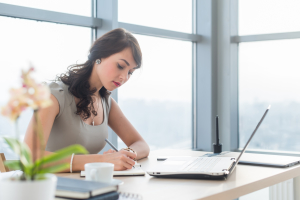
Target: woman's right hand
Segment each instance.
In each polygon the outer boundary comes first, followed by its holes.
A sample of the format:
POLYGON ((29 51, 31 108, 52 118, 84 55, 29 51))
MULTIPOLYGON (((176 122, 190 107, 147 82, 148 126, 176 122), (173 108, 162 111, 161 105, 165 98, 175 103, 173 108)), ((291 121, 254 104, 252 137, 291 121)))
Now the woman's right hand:
POLYGON ((121 150, 118 152, 103 154, 102 157, 102 162, 106 162, 114 164, 114 170, 116 171, 120 171, 130 169, 135 165, 135 161, 133 160, 136 156, 136 154, 128 151, 122 150, 121 150))

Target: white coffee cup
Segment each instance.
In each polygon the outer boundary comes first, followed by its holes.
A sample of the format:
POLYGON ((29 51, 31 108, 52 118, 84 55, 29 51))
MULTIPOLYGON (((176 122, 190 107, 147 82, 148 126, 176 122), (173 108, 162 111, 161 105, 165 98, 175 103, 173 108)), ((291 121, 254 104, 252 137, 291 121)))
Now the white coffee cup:
POLYGON ((100 163, 89 163, 85 164, 85 172, 86 180, 101 182, 107 183, 111 183, 113 179, 113 176, 114 164, 110 163, 102 163, 98 162, 100 163))

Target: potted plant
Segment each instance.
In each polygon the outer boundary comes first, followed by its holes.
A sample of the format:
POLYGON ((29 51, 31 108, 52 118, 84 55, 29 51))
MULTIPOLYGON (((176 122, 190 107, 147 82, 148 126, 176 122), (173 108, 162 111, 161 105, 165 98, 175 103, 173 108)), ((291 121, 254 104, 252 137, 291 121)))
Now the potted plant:
POLYGON ((22 87, 10 90, 11 97, 8 103, 1 110, 1 114, 11 119, 16 124, 16 138, 9 138, 5 137, 4 139, 11 149, 19 156, 19 160, 5 161, 5 165, 12 170, 20 170, 23 172, 21 176, 4 179, 0 180, 0 200, 42 200, 53 200, 55 193, 57 179, 55 175, 51 174, 57 172, 70 168, 69 163, 61 163, 57 164, 57 162, 70 156, 74 153, 77 154, 86 154, 88 153, 86 149, 80 145, 73 145, 57 151, 50 155, 43 156, 45 148, 41 124, 39 120, 38 113, 39 109, 44 108, 52 104, 50 97, 50 91, 47 85, 42 84, 38 84, 30 77, 30 73, 35 69, 31 68, 27 71, 22 71, 22 87), (34 119, 35 117, 34 129, 33 144, 37 145, 39 140, 41 154, 38 159, 36 150, 31 151, 25 143, 19 141, 18 127, 17 123, 20 115, 27 107, 34 109, 34 119))

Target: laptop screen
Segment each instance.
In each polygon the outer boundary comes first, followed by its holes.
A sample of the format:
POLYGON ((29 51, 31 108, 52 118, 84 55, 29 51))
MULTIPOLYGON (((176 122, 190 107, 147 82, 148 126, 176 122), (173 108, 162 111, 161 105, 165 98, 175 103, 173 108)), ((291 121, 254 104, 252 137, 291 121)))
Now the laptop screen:
POLYGON ((257 125, 255 129, 251 135, 249 139, 243 149, 236 161, 233 166, 231 171, 233 171, 233 170, 238 163, 241 157, 245 151, 254 135, 262 122, 267 114, 271 106, 272 105, 269 105, 261 119, 257 125))

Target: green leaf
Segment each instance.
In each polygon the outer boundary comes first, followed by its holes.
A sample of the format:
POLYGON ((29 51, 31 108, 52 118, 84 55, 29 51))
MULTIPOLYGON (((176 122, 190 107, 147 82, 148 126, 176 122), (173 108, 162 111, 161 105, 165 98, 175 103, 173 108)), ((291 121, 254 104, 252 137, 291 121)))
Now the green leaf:
POLYGON ((32 175, 32 171, 34 170, 32 170, 34 166, 32 165, 34 164, 28 164, 30 165, 23 166, 23 170, 25 174, 31 176, 32 175))
POLYGON ((22 143, 21 141, 20 145, 21 151, 20 159, 23 164, 23 165, 28 166, 26 165, 31 165, 33 164, 32 161, 31 151, 29 147, 28 147, 26 143, 22 143))
POLYGON ((6 142, 14 152, 18 155, 20 155, 21 150, 20 149, 19 141, 17 139, 4 137, 4 139, 6 142))
POLYGON ((83 146, 76 144, 77 145, 72 145, 65 148, 59 150, 50 155, 48 155, 40 159, 39 159, 35 162, 35 166, 37 167, 41 165, 41 164, 45 165, 50 163, 59 161, 70 156, 74 153, 75 154, 88 154, 88 152, 83 146))
POLYGON ((32 163, 31 152, 29 148, 26 143, 21 142, 16 139, 12 138, 8 138, 4 137, 4 138, 6 142, 14 152, 20 156, 20 160, 24 166, 33 164, 32 163))
POLYGON ((20 161, 18 160, 8 160, 4 162, 5 166, 6 166, 11 170, 21 170, 21 168, 20 161))
POLYGON ((52 173, 54 173, 62 171, 69 168, 70 166, 70 164, 68 163, 64 163, 62 164, 61 164, 54 166, 49 167, 39 170, 39 174, 52 173))

